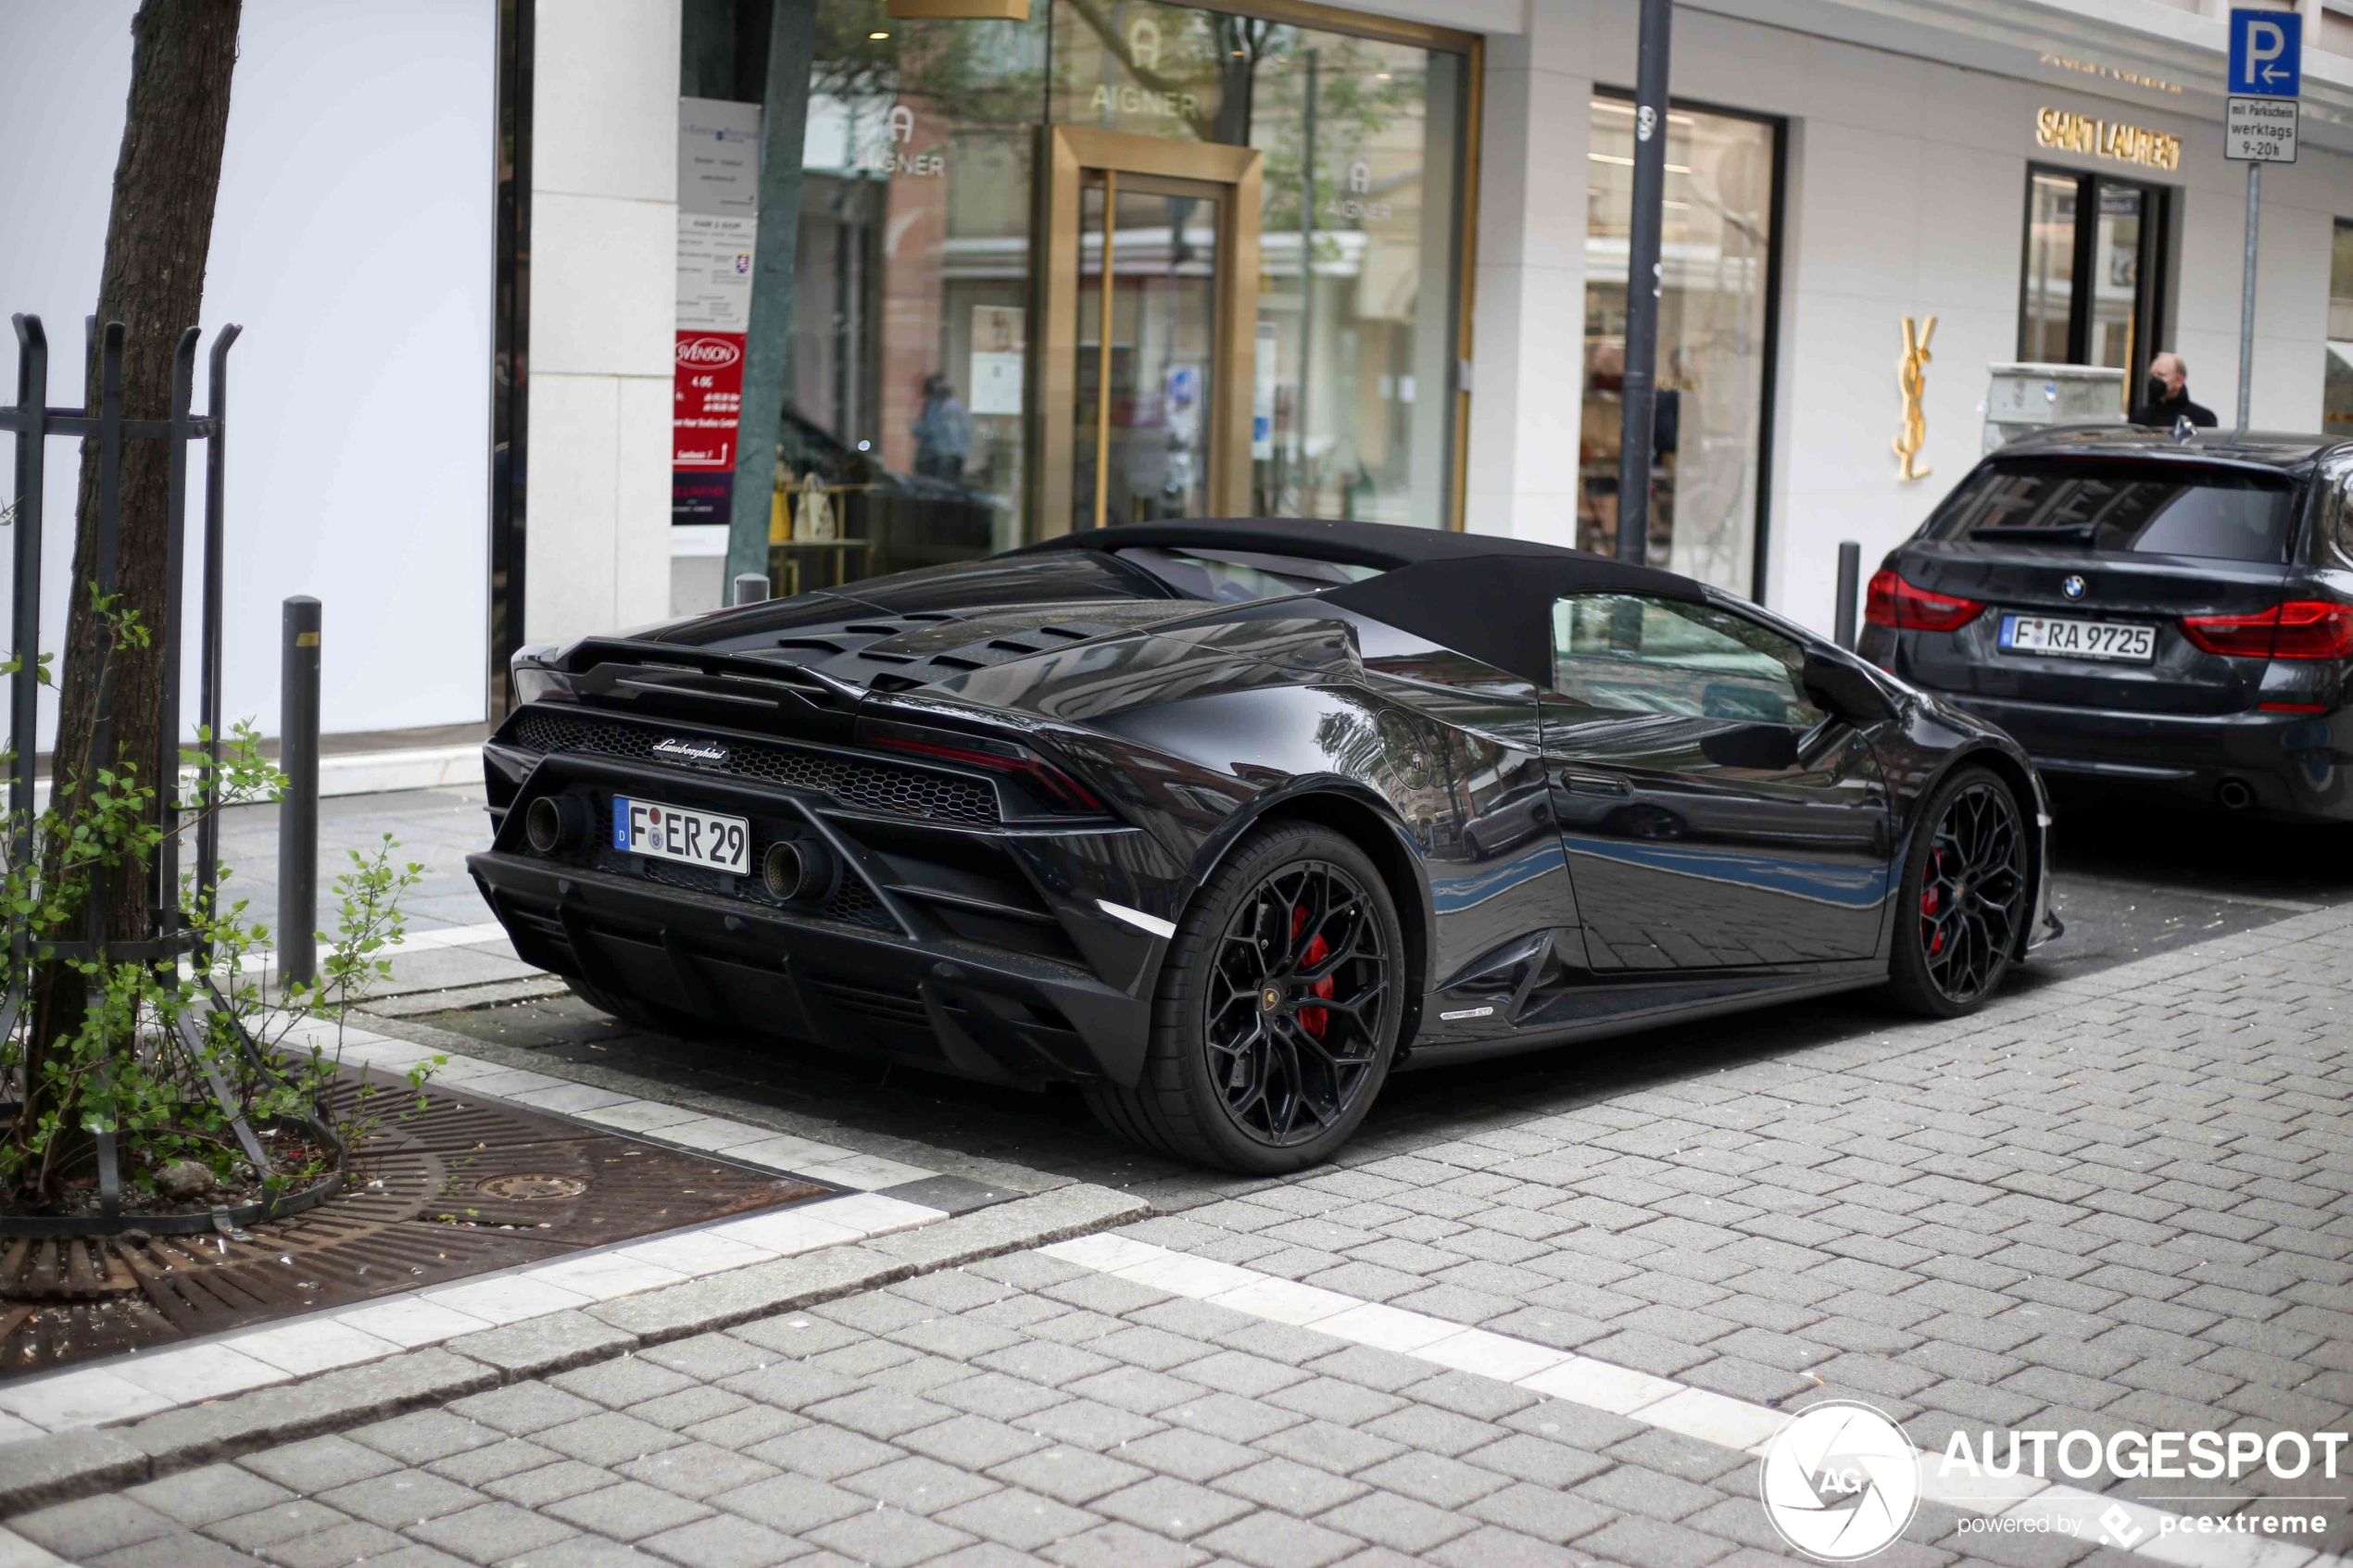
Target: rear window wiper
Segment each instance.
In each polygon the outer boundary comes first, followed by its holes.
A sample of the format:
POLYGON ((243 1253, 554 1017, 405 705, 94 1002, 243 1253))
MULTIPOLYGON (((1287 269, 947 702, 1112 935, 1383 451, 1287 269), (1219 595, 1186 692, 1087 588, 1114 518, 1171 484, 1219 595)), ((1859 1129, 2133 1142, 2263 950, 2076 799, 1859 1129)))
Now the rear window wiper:
POLYGON ((2096 525, 2088 524, 2066 527, 2018 524, 1988 524, 1969 529, 1969 537, 1973 541, 2090 544, 2095 539, 2096 525))

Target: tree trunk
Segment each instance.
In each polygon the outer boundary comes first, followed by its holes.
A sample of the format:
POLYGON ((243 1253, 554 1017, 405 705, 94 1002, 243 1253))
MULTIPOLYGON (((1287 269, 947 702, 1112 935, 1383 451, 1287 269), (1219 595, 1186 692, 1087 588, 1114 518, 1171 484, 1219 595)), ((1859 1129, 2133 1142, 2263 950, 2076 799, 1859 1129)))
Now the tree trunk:
MULTIPOLYGON (((199 320, 203 282, 220 172, 240 16, 240 0, 145 0, 132 21, 133 60, 125 126, 115 177, 96 318, 125 324, 124 407, 129 419, 162 419, 170 414, 172 358, 181 334, 199 320)), ((126 439, 121 458, 116 587, 120 602, 153 635, 149 646, 122 648, 106 659, 109 757, 91 755, 100 713, 101 649, 107 631, 90 603, 96 571, 98 457, 95 440, 84 440, 69 619, 61 671, 60 714, 53 761, 53 805, 69 815, 85 798, 93 768, 132 762, 143 781, 169 789, 175 781, 154 779, 163 692, 169 442, 126 439)), ((83 1003, 82 976, 53 963, 39 977, 29 1069, 36 1069, 45 1045, 79 1028, 83 1003)), ((112 940, 135 940, 148 936, 147 885, 139 867, 123 867, 107 890, 106 935, 112 940)), ((28 1071, 24 1127, 31 1126, 42 1098, 37 1071, 28 1071)), ((85 405, 95 410, 101 395, 95 353, 87 364, 85 405)))

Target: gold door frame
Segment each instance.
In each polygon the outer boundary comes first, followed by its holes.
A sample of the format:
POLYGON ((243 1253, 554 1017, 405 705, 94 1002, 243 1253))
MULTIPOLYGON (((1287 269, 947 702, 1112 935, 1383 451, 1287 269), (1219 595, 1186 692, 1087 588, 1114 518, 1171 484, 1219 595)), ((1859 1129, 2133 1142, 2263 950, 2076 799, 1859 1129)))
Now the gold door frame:
MULTIPOLYGON (((1076 407, 1082 169, 1185 180, 1226 187, 1228 194, 1217 240, 1216 322, 1213 350, 1208 493, 1217 516, 1249 516, 1256 302, 1260 259, 1262 156, 1252 148, 1186 142, 1068 126, 1040 127, 1045 243, 1037 281, 1045 332, 1038 359, 1038 429, 1034 539, 1071 530, 1076 407)), ((1107 482, 1099 464, 1098 484, 1107 482)))

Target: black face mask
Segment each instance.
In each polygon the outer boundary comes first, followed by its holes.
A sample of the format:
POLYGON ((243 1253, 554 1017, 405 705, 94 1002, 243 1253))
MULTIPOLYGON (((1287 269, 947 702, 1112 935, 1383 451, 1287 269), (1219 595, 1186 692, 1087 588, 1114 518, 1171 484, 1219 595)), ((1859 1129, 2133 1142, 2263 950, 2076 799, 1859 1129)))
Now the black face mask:
POLYGON ((2146 382, 2146 401, 2152 405, 2165 402, 2169 395, 2169 389, 2162 380, 2152 377, 2146 382))

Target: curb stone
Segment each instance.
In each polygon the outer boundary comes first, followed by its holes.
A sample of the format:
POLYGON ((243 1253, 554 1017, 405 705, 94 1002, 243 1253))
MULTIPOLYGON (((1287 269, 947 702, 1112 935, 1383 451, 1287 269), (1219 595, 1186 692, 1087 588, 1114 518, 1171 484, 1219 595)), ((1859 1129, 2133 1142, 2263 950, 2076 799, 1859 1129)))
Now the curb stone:
POLYGON ((12 1513, 146 1479, 150 1460, 143 1449, 112 1430, 84 1429, 46 1437, 24 1440, 0 1447, 0 1511, 12 1513))
POLYGON ((635 1336, 592 1318, 575 1308, 447 1340, 445 1349, 497 1369, 505 1381, 546 1375, 629 1352, 639 1343, 635 1336))
POLYGON ((1106 1187, 1076 1184, 877 1239, 903 1244, 919 1236, 934 1238, 921 1248, 902 1245, 894 1252, 870 1242, 829 1248, 504 1326, 365 1364, 128 1423, 0 1444, 0 1517, 104 1492, 283 1443, 339 1431, 549 1372, 624 1356, 635 1349, 809 1306, 936 1271, 1066 1239, 1150 1217, 1151 1205, 1106 1187))

